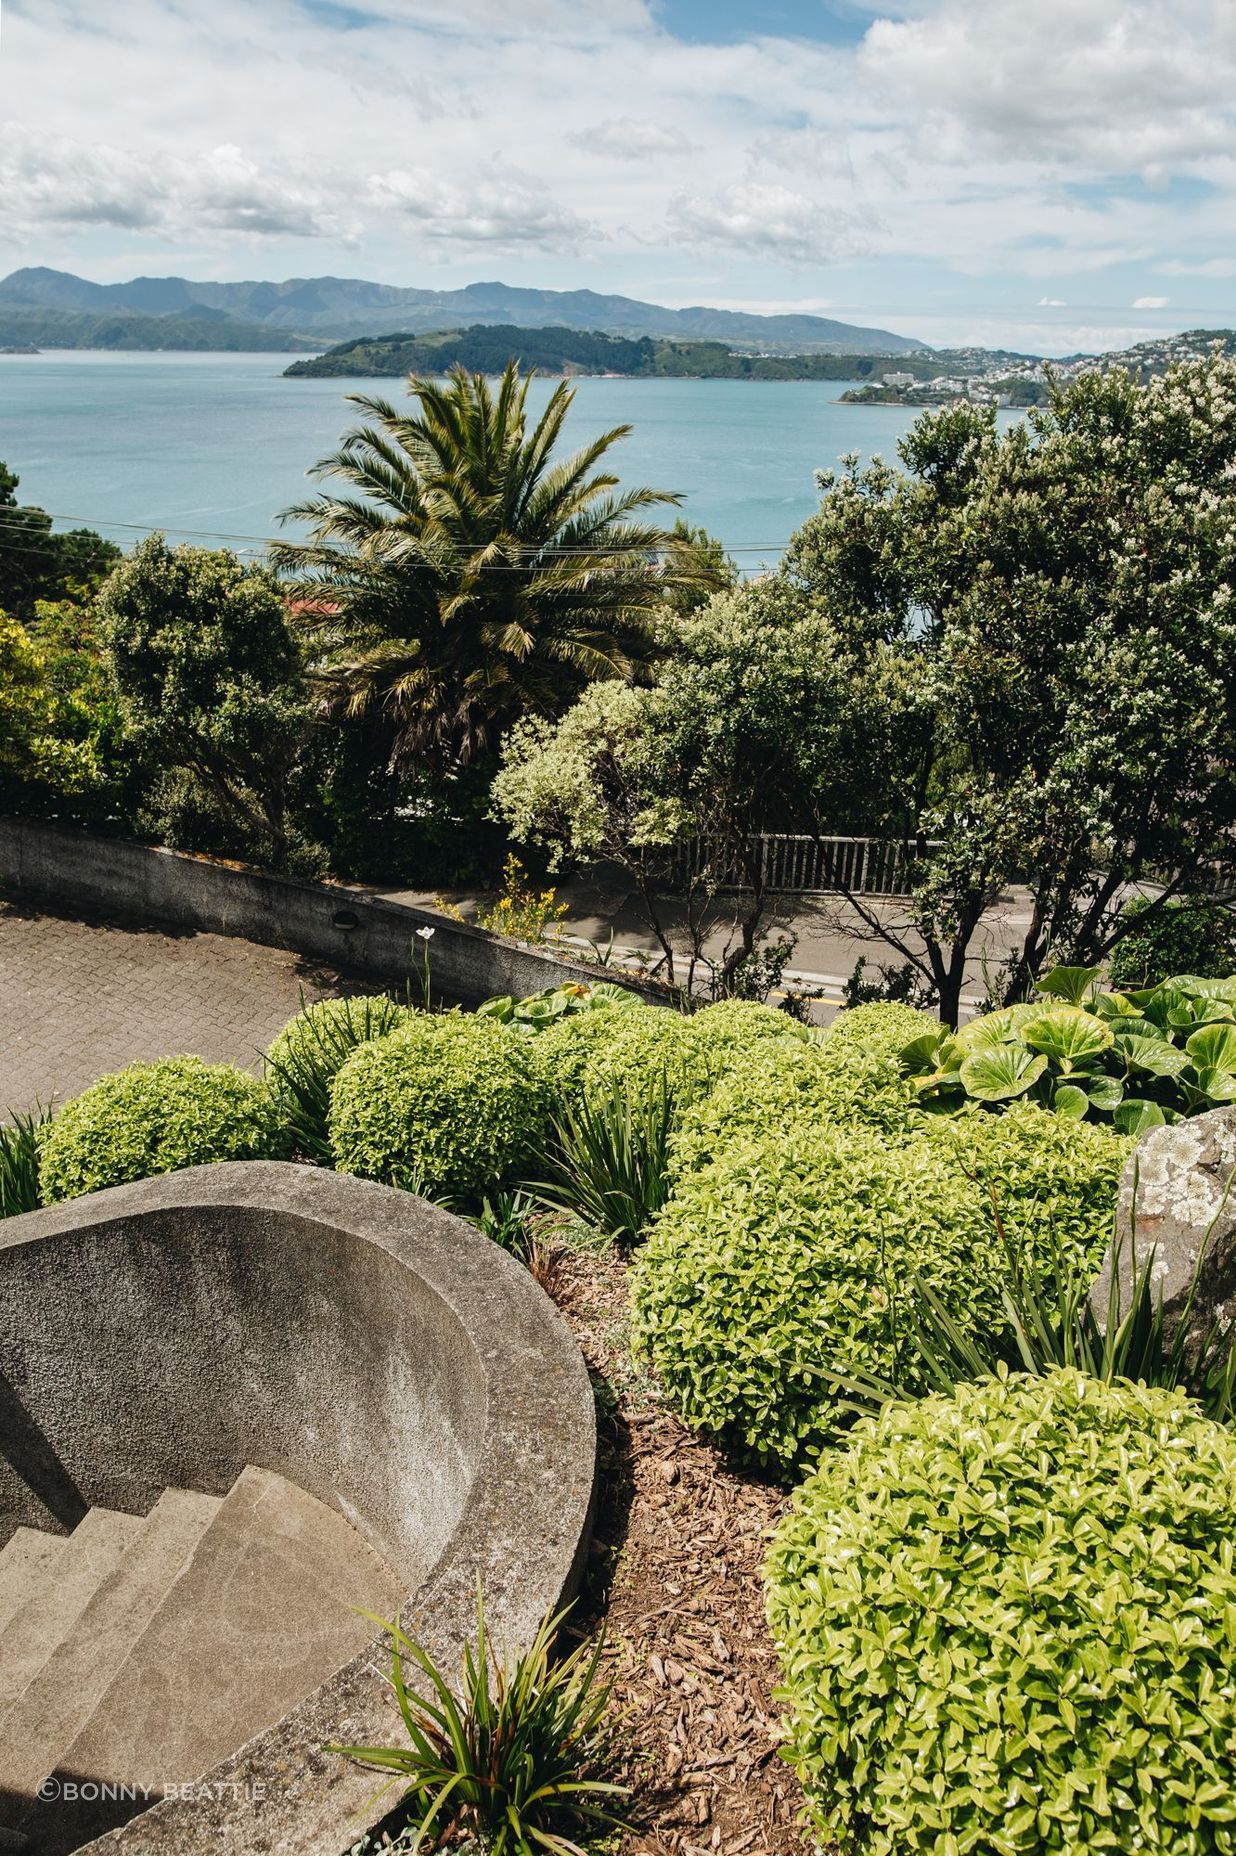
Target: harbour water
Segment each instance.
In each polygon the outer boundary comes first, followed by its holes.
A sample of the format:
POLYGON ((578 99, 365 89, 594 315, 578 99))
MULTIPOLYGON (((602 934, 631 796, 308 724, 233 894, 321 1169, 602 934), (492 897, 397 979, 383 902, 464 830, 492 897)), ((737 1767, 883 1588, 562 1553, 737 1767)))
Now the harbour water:
MULTIPOLYGON (((358 416, 344 397, 354 391, 399 399, 402 382, 281 377, 288 357, 266 354, 136 354, 66 352, 0 357, 0 458, 21 475, 20 497, 52 511, 59 526, 88 525, 126 546, 146 529, 159 527, 176 539, 216 538, 242 552, 260 553, 265 539, 279 532, 278 513, 314 489, 305 472, 358 416)), ((916 415, 907 409, 839 404, 846 382, 580 379, 566 434, 576 445, 615 425, 629 423, 633 434, 611 454, 624 484, 644 483, 684 493, 683 514, 721 537, 748 571, 776 558, 793 531, 817 505, 814 474, 852 451, 889 457, 916 415)), ((554 383, 535 381, 532 399, 542 405, 554 383)))

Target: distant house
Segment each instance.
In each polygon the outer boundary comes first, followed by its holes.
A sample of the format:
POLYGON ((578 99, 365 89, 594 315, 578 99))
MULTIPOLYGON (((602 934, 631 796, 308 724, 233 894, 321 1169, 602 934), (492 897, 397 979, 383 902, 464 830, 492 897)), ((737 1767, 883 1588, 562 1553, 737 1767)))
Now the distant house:
POLYGON ((915 383, 915 378, 913 374, 902 371, 884 372, 881 377, 881 384, 888 388, 898 389, 911 388, 915 383))

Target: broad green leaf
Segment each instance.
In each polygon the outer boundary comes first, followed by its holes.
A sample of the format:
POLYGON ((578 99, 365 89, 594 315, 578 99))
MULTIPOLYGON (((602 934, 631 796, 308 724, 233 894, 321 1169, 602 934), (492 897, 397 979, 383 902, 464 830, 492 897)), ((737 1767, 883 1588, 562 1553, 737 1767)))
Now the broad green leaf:
POLYGON ((1236 1100, 1236 1074, 1226 1069, 1214 1068, 1196 1068, 1197 1087, 1208 1100, 1215 1102, 1222 1102, 1236 1100))
POLYGON ((1046 1056, 1035 1054, 1021 1045, 1003 1044, 990 1050, 982 1050, 966 1058, 960 1069, 961 1080, 969 1095, 976 1100, 992 1102, 1013 1099, 1030 1089, 1047 1068, 1046 1056))
POLYGON ((1096 1015, 1105 1021, 1113 1023, 1117 1028, 1120 1019, 1139 1015, 1139 1009, 1124 992, 1100 992, 1089 1008, 1096 1015))
POLYGON ((1086 1092, 1072 1083, 1061 1083, 1055 1089, 1052 1096, 1052 1109, 1065 1119, 1079 1121, 1084 1120, 1088 1112, 1090 1105, 1086 1092))
POLYGON ((909 1075, 919 1075, 940 1069, 939 1054, 949 1039, 947 1031, 942 1027, 940 1031, 928 1031, 913 1039, 898 1052, 899 1062, 909 1075))
POLYGON ((1225 1022, 1207 1026, 1194 1032, 1187 1040, 1185 1048, 1189 1058, 1199 1073, 1206 1069, 1236 1074, 1236 1025, 1225 1022))
POLYGON ((1113 1044, 1113 1034, 1109 1027, 1091 1014, 1075 1007, 1054 1008, 1022 1024, 1020 1034, 1025 1043, 1068 1069, 1093 1058, 1113 1044))
POLYGON ((1127 1135, 1137 1136, 1151 1127, 1164 1125, 1167 1118, 1159 1104, 1143 1099, 1130 1098, 1123 1102, 1115 1112, 1113 1122, 1117 1132, 1127 1135))
POLYGON ((1114 1076, 1103 1074, 1099 1074, 1087 1079, 1085 1083, 1085 1092, 1091 1105, 1104 1112, 1112 1112, 1122 1103, 1124 1096, 1124 1087, 1120 1079, 1114 1076))
POLYGON ((982 1050, 996 1049, 1019 1038, 1021 1024, 1027 1019, 1040 1015, 1042 1008, 1031 1003, 1021 1003, 995 1011, 970 1021, 956 1032, 956 1040, 969 1055, 982 1050))
POLYGON ((1201 999, 1236 1005, 1236 977, 1218 978, 1208 978, 1187 975, 1172 977, 1168 983, 1180 991, 1201 999))
POLYGON ((1189 1064, 1187 1054, 1161 1036, 1129 1035, 1116 1028, 1114 1051, 1128 1068, 1154 1075, 1167 1077, 1177 1075, 1189 1064))
POLYGON ((1101 967, 1061 966, 1054 968, 1038 982, 1037 991, 1063 1000, 1078 1007, 1093 988, 1102 971, 1101 967))

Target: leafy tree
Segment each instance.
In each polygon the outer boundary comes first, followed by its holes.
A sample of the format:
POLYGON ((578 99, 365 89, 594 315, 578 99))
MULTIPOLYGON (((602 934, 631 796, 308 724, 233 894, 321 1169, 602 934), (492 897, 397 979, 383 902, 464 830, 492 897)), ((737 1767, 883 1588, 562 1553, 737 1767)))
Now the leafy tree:
POLYGON ((367 421, 346 434, 339 450, 316 465, 315 474, 347 486, 338 494, 320 494, 285 514, 308 525, 308 541, 277 543, 271 558, 293 584, 316 672, 340 712, 355 716, 377 709, 389 724, 394 760, 449 766, 495 746, 505 730, 523 715, 557 716, 592 680, 625 676, 654 652, 652 618, 695 566, 643 512, 680 499, 645 487, 620 491, 606 456, 630 428, 617 426, 561 462, 553 458, 574 393, 561 383, 534 426, 526 406, 529 383, 512 363, 494 390, 484 377, 456 369, 446 383, 409 376, 410 412, 370 396, 351 396, 367 421))
POLYGON ((52 517, 39 507, 19 505, 16 494, 21 479, 0 461, 0 609, 21 620, 31 619, 38 599, 55 600, 95 590, 120 557, 120 549, 92 531, 81 529, 53 534, 52 517))
POLYGON ((685 985, 691 989, 708 940, 721 929, 727 941, 713 977, 716 991, 729 992, 744 961, 752 954, 772 901, 753 832, 796 818, 799 791, 807 769, 820 804, 830 790, 835 804, 849 806, 871 777, 871 766, 853 760, 851 704, 857 679, 839 657, 831 627, 817 615, 785 618, 766 584, 721 595, 677 629, 674 650, 655 668, 649 687, 633 688, 616 681, 594 685, 558 723, 529 719, 511 733, 494 787, 495 804, 516 838, 548 849, 552 868, 564 862, 615 863, 625 870, 641 896, 649 924, 664 952, 672 984, 686 947, 685 985))
POLYGON ((243 833, 251 850, 282 868, 290 850, 289 789, 295 763, 313 722, 299 655, 278 583, 267 570, 243 565, 230 553, 168 545, 161 535, 142 541, 110 578, 99 600, 108 652, 126 726, 138 748, 173 776, 168 799, 183 804, 185 779, 243 833))
MULTIPOLYGON (((853 698, 853 751, 861 757, 869 739, 881 772, 856 820, 920 848, 911 905, 902 918, 851 895, 856 912, 936 992, 943 1018, 955 1023, 967 957, 985 911, 1016 881, 1030 888, 1029 921, 1001 983, 1000 997, 1021 998, 1048 960, 1099 962, 1131 927, 1121 908, 1131 884, 1157 878, 1151 912, 1234 866, 1236 638, 1232 599, 1236 522, 1236 363, 1218 358, 1181 364, 1144 389, 1118 370, 1053 387, 1050 405, 1000 435, 992 411, 957 406, 922 418, 898 448, 905 471, 848 460, 840 477, 824 477, 821 509, 794 538, 778 588, 789 609, 825 612, 861 680, 864 654, 895 697, 896 721, 853 698)), ((820 831, 855 829, 827 793, 804 796, 820 831)))
POLYGON ((83 792, 98 776, 98 765, 90 743, 72 738, 70 706, 51 682, 44 656, 21 622, 0 612, 0 797, 24 807, 39 791, 66 794, 83 792))

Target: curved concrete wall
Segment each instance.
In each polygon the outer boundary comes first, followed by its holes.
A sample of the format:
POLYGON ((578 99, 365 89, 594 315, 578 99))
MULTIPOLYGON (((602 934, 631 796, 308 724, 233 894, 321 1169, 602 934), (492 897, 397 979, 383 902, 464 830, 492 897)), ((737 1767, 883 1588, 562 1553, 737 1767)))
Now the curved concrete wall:
MULTIPOLYGON (((404 1627, 453 1670, 472 1630, 478 1577, 498 1636, 518 1645, 572 1589, 588 1534, 595 1454, 594 1403, 583 1360, 563 1321, 523 1268, 466 1224, 406 1194, 316 1169, 271 1163, 212 1165, 95 1195, 0 1224, 0 1542, 20 1523, 69 1530, 91 1504, 145 1513, 166 1485, 222 1494, 247 1462, 281 1473, 345 1515, 405 1581, 404 1627)), ((373 1780, 320 1751, 328 1741, 397 1741, 401 1733, 382 1674, 387 1661, 378 1638, 370 1651, 212 1775, 213 1802, 167 1800, 91 1847, 136 1851, 303 1852, 326 1856, 353 1841, 373 1780)))

